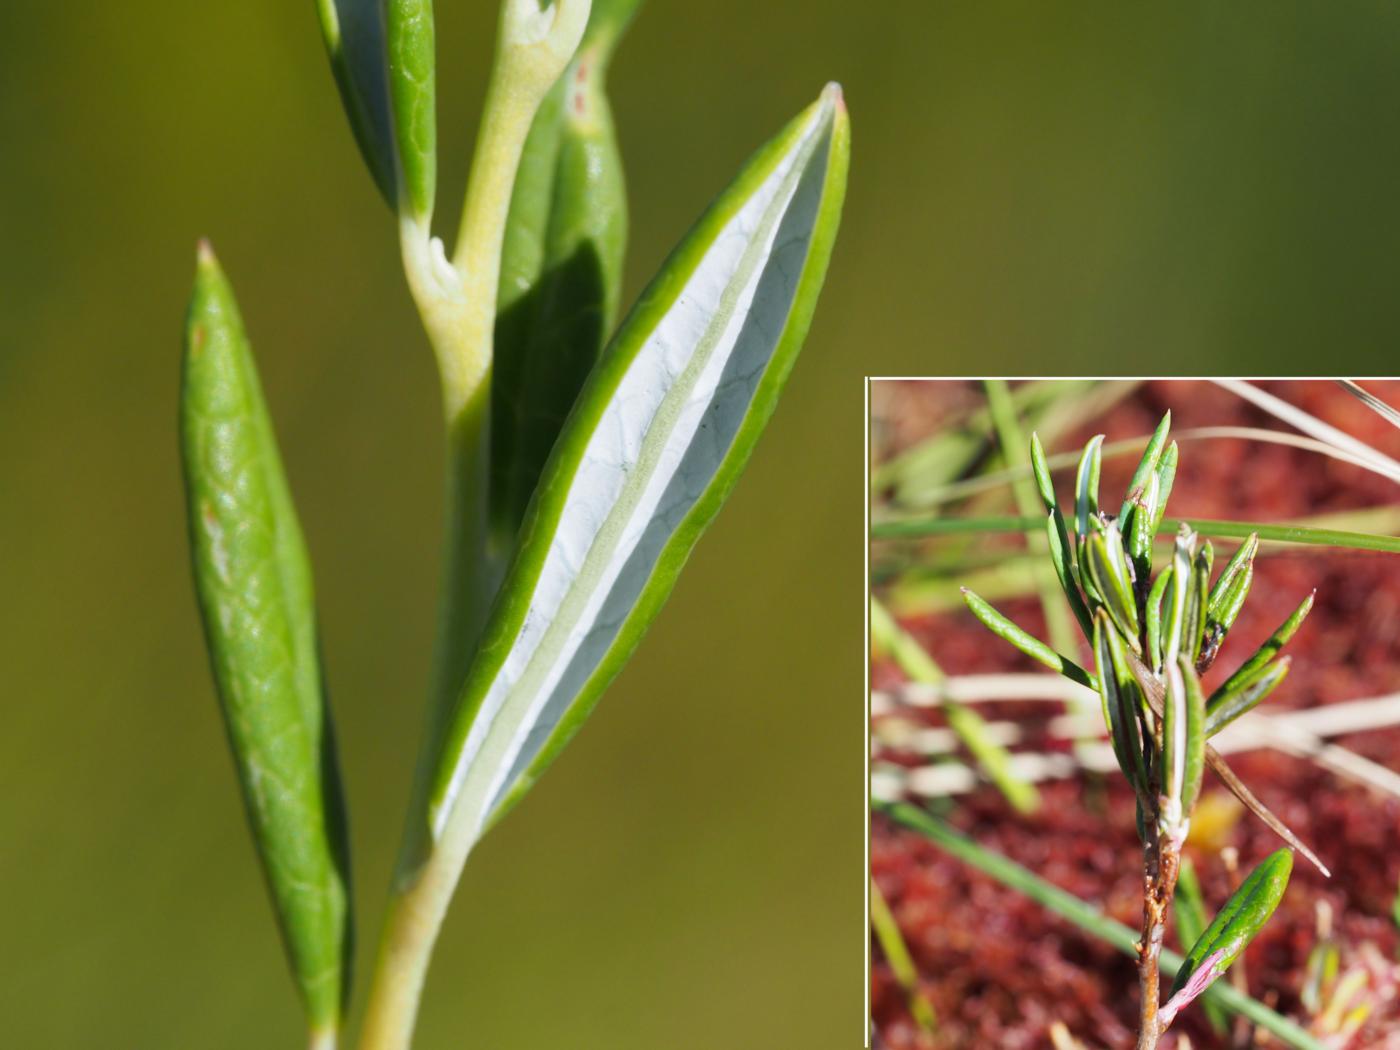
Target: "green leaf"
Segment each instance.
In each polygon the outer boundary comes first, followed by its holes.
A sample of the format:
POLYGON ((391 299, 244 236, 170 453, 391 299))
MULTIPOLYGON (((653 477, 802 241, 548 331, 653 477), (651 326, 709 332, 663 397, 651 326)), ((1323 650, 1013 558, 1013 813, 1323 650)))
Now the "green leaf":
POLYGON ((1053 482, 1044 451, 1038 435, 1033 432, 1031 438, 1031 463, 1038 492, 1048 514, 1058 510, 1058 505, 1054 491, 1053 482))
POLYGON ((393 121, 391 110, 383 11, 379 0, 317 0, 317 7, 324 41, 339 93, 356 142, 378 188, 392 209, 397 207, 397 184, 393 121))
POLYGON ((1101 610, 1095 619, 1093 641, 1099 690, 1105 719, 1118 763, 1140 798, 1148 798, 1149 784, 1138 726, 1138 713, 1141 703, 1138 683, 1132 674, 1120 637, 1105 611, 1101 610))
MULTIPOLYGON (((1127 522, 1130 513, 1133 509, 1136 496, 1146 491, 1150 478, 1155 476, 1170 427, 1171 415, 1169 410, 1160 422, 1150 440, 1136 468, 1128 487, 1128 497, 1123 503, 1119 516, 1121 522, 1127 522)), ((1124 528, 1125 534, 1129 531, 1125 523, 1124 528)))
POLYGON ((1248 594, 1252 581, 1254 559, 1260 546, 1257 532, 1251 535, 1232 557, 1209 592, 1208 611, 1208 627, 1212 635, 1217 641, 1223 638, 1233 624, 1248 594))
POLYGON ((1190 658, 1183 652, 1176 662, 1166 664, 1162 727, 1162 780, 1161 829, 1165 833, 1183 840, 1202 779, 1205 759, 1205 702, 1190 658))
POLYGON ((1291 658, 1284 657, 1256 670, 1252 674, 1219 689, 1211 696, 1208 706, 1206 731, 1208 736, 1213 736, 1230 723, 1260 703, 1283 681, 1289 670, 1291 658))
POLYGON ((620 35, 638 3, 595 2, 580 49, 535 116, 516 177, 502 252, 492 388, 492 525, 496 549, 509 550, 544 464, 569 411, 613 328, 618 310, 627 230, 627 206, 622 164, 606 92, 606 73, 620 35))
POLYGON ((968 607, 977 618, 994 633, 1043 665, 1089 688, 1097 690, 1098 686, 1095 678, 1082 668, 1012 622, 976 594, 964 587, 961 591, 968 607))
POLYGON ((1082 538, 1088 536, 1090 531, 1089 523, 1091 516, 1096 515, 1099 509, 1098 490, 1101 465, 1101 450, 1105 435, 1096 435, 1085 446, 1076 474, 1076 523, 1078 536, 1082 538))
POLYGON ((1139 629, 1133 582, 1116 521, 1103 534, 1095 533, 1087 538, 1087 562, 1090 575, 1097 591, 1118 629, 1135 650, 1139 649, 1138 635, 1139 629))
POLYGON ((1046 522, 1049 551, 1055 572, 1070 606, 1083 631, 1086 638, 1092 635, 1092 622, 1077 582, 1065 521, 1058 507, 1052 507, 1046 522))
POLYGON ((310 566, 250 350, 232 290, 207 245, 202 245, 187 321, 181 395, 180 430, 194 577, 215 682, 252 832, 262 861, 291 966, 313 1030, 321 1036, 336 1029, 348 984, 351 941, 345 814, 320 666, 310 566))
POLYGON ((1165 512, 1173 486, 1179 457, 1178 443, 1173 441, 1162 456, 1156 471, 1158 482, 1157 504, 1152 524, 1152 532, 1154 536, 1160 533, 1165 512))
POLYGON ((435 63, 435 26, 432 0, 383 0, 389 90, 396 148, 399 196, 398 209, 425 223, 432 215, 435 190, 436 164, 435 63))
POLYGON ((845 184, 850 131, 839 90, 834 85, 754 157, 675 251, 631 312, 586 384, 556 444, 521 529, 521 538, 441 747, 427 813, 420 814, 435 845, 461 855, 524 794, 575 733, 654 619, 696 541, 732 488, 771 412, 808 328, 836 232, 845 184))
POLYGON ((1163 651, 1162 622, 1163 597, 1172 583, 1173 575, 1172 567, 1167 567, 1155 580, 1149 593, 1145 608, 1147 656, 1150 668, 1155 674, 1161 671, 1163 651))
POLYGON ((1210 980, 1226 971, 1271 916, 1285 891, 1292 867, 1293 855, 1291 849, 1281 848, 1262 861, 1232 895, 1186 955, 1185 963, 1177 973, 1171 991, 1173 996, 1183 989, 1208 959, 1214 972, 1210 980))
POLYGON ((1158 512, 1160 484, 1157 474, 1153 473, 1149 477, 1144 490, 1131 505, 1131 512, 1125 522, 1128 550, 1138 577, 1143 578, 1150 575, 1152 542, 1154 538, 1152 528, 1158 512))
POLYGON ((1312 608, 1315 597, 1315 591, 1309 594, 1280 626, 1217 690, 1212 699, 1239 688, 1248 683, 1262 670, 1294 635, 1312 608))
POLYGON ((1198 552, 1192 562, 1191 579, 1184 623, 1182 643, 1185 653, 1189 654, 1193 662, 1200 658, 1207 625, 1208 597, 1210 584, 1208 560, 1198 552))
POLYGON ((1162 620, 1162 660, 1164 667, 1174 664, 1189 634, 1186 623, 1192 580, 1191 558, 1195 535, 1183 526, 1176 539, 1170 581, 1164 598, 1162 620))

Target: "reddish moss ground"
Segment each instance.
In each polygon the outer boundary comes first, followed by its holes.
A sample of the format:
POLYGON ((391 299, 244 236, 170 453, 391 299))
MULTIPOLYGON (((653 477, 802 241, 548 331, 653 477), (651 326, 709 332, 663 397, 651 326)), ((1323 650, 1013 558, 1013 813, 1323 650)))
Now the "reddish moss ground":
MULTIPOLYGON (((874 949, 873 1020, 890 1049, 1048 1047, 1047 1027, 1058 1019, 1089 1047, 1130 1046, 1138 1002, 1133 962, 1021 896, 950 857, 925 840, 876 816, 872 830, 872 871, 904 934, 940 1023, 934 1042, 921 1041, 878 946, 874 949)), ((1335 874, 1327 881, 1300 859, 1280 910, 1245 955, 1250 993, 1307 1024, 1299 998, 1306 956, 1315 942, 1315 902, 1331 902, 1345 963, 1358 958, 1367 944, 1392 961, 1400 944, 1390 913, 1400 875, 1400 804, 1394 799, 1339 779, 1309 762, 1269 752, 1234 755, 1230 763, 1261 798, 1319 853, 1335 874)), ((1400 557, 1277 546, 1259 557, 1251 597, 1205 686, 1228 674, 1312 588, 1318 589, 1315 609, 1288 649, 1295 657, 1290 677, 1267 703, 1274 709, 1309 707, 1400 691, 1400 557)), ((952 824, 1134 928, 1140 925, 1140 873, 1132 797, 1120 775, 1098 782, 1086 778, 1042 784, 1043 808, 1033 817, 1020 817, 989 787, 956 799, 948 810, 952 824)), ((1381 505, 1395 500, 1393 484, 1358 468, 1292 448, 1220 441, 1185 444, 1168 514, 1268 521, 1381 505)), ((1101 431, 1113 438, 1148 433, 1169 406, 1175 428, 1232 424, 1284 429, 1278 421, 1209 383, 1152 382, 1062 446, 1070 447, 1101 431)), ((963 612, 904 622, 950 674, 1036 669, 963 612)), ((940 425, 950 408, 976 398, 977 387, 958 383, 910 383, 882 392, 876 403, 877 437, 893 452, 940 425)), ((1285 382, 1264 387, 1400 459, 1400 433, 1331 383, 1285 382)), ((1246 870, 1279 845, 1267 828, 1246 814, 1227 833, 1246 870)), ((1392 999, 1377 1004, 1370 1021, 1348 1048, 1400 1045, 1400 1004, 1392 999)), ((1400 769, 1400 728, 1337 737, 1337 742, 1375 761, 1400 769)), ((1218 853, 1194 851, 1208 905, 1216 908, 1230 890, 1218 853)), ((1193 1007, 1173 1026, 1199 1048, 1227 1047, 1193 1007)), ((986 704, 984 715, 1045 720, 1049 704, 986 704)), ((1044 627, 1034 598, 999 603, 1008 614, 1034 632, 1044 627)), ((1135 464, 1124 458, 1104 465, 1103 491, 1121 493, 1135 464)), ((1400 382, 1366 384, 1392 404, 1400 402, 1400 382)), ((898 671, 881 663, 872 672, 876 688, 899 681, 898 671)))

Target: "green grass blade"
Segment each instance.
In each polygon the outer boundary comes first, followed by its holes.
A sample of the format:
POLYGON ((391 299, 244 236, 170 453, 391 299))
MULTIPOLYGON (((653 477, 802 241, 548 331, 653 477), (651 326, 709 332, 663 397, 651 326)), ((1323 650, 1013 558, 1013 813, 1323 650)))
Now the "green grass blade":
POLYGON ((310 566, 251 352, 231 288, 207 246, 202 246, 188 314, 181 395, 180 429, 194 576, 216 686, 253 836, 261 859, 290 963, 314 1035, 324 1039, 337 1028, 348 985, 351 936, 345 812, 320 666, 310 566))
MULTIPOLYGON (((1033 785, 1015 776, 1011 769, 1009 753, 988 734, 985 721, 973 710, 955 702, 946 701, 942 706, 950 726, 992 782, 1015 809, 1023 813, 1033 813, 1040 805, 1040 794, 1033 785)), ((872 596, 870 610, 871 641, 874 647, 887 652, 911 682, 935 685, 946 677, 924 648, 900 626, 880 602, 872 596)))
MULTIPOLYGON (((459 864, 484 830, 523 796, 577 731, 654 619, 695 543, 731 490, 769 417, 806 334, 839 222, 848 154, 848 122, 839 90, 833 85, 751 160, 672 255, 622 326, 585 387, 554 448, 522 528, 522 535, 440 749, 427 811, 411 816, 447 865, 459 864)), ((406 869, 426 858, 409 848, 406 869)))
MULTIPOLYGON (((1326 546, 1389 553, 1400 553, 1400 537, 1284 523, 1261 523, 1199 518, 1185 519, 1162 518, 1156 533, 1158 538, 1175 533, 1183 523, 1204 536, 1244 539, 1257 532, 1261 541, 1294 544, 1326 546)), ((1012 516, 983 516, 972 518, 909 518, 873 522, 870 530, 872 539, 893 539, 986 532, 994 533, 1023 532, 1043 527, 1043 519, 1012 516)))
MULTIPOLYGON (((1100 909, 1048 882, 1003 855, 984 848, 937 817, 910 803, 876 803, 871 808, 934 842, 945 851, 1015 891, 1021 893, 1130 957, 1136 957, 1140 933, 1106 916, 1100 909)), ((1206 998, 1262 1027, 1296 1050, 1328 1050, 1324 1044, 1292 1021, 1226 983, 1216 983, 1204 993, 1206 998)), ((1179 954, 1165 948, 1161 955, 1161 967, 1169 976, 1178 973, 1184 961, 1179 954)))
POLYGON ((905 994, 907 1006, 916 1025, 926 1035, 933 1035, 936 1030, 936 1015, 932 1005, 920 989, 917 969, 886 900, 872 877, 870 881, 870 925, 896 979, 905 994))

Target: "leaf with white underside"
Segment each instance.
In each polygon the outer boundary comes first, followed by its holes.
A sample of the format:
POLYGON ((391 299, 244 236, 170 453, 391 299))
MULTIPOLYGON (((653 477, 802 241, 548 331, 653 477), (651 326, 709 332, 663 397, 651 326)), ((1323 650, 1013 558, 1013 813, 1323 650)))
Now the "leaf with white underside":
POLYGON ((397 184, 393 119, 391 111, 389 77, 383 12, 380 0, 318 0, 317 6, 324 40, 341 99, 357 144, 379 190, 391 207, 397 207, 397 184))
POLYGON ((835 234, 844 193, 849 131, 840 91, 834 85, 754 157, 679 246, 632 310, 587 382, 556 444, 522 526, 520 541, 440 751, 426 820, 436 845, 450 837, 454 849, 465 850, 527 790, 572 736, 653 620, 694 544, 729 492, 767 421, 807 330, 835 234))

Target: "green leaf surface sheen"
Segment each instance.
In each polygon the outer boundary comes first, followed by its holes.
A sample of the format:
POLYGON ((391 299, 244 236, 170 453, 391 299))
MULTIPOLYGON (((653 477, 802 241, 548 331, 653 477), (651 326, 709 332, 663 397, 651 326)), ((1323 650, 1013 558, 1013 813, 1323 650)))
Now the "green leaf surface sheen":
POLYGON ((249 820, 295 978, 314 1034, 323 1037, 337 1026, 348 983, 351 925, 344 807, 321 672, 310 566, 250 349, 231 288, 207 246, 202 246, 187 322, 180 409, 180 429, 194 578, 215 682, 249 820))
POLYGON ((465 849, 524 794, 577 730, 657 614, 696 540, 728 495, 772 410, 808 328, 836 230, 845 186, 849 129, 839 90, 834 85, 754 157, 670 257, 628 316, 586 384, 555 445, 525 517, 518 546, 443 744, 426 820, 435 842, 451 837, 454 850, 465 849))

